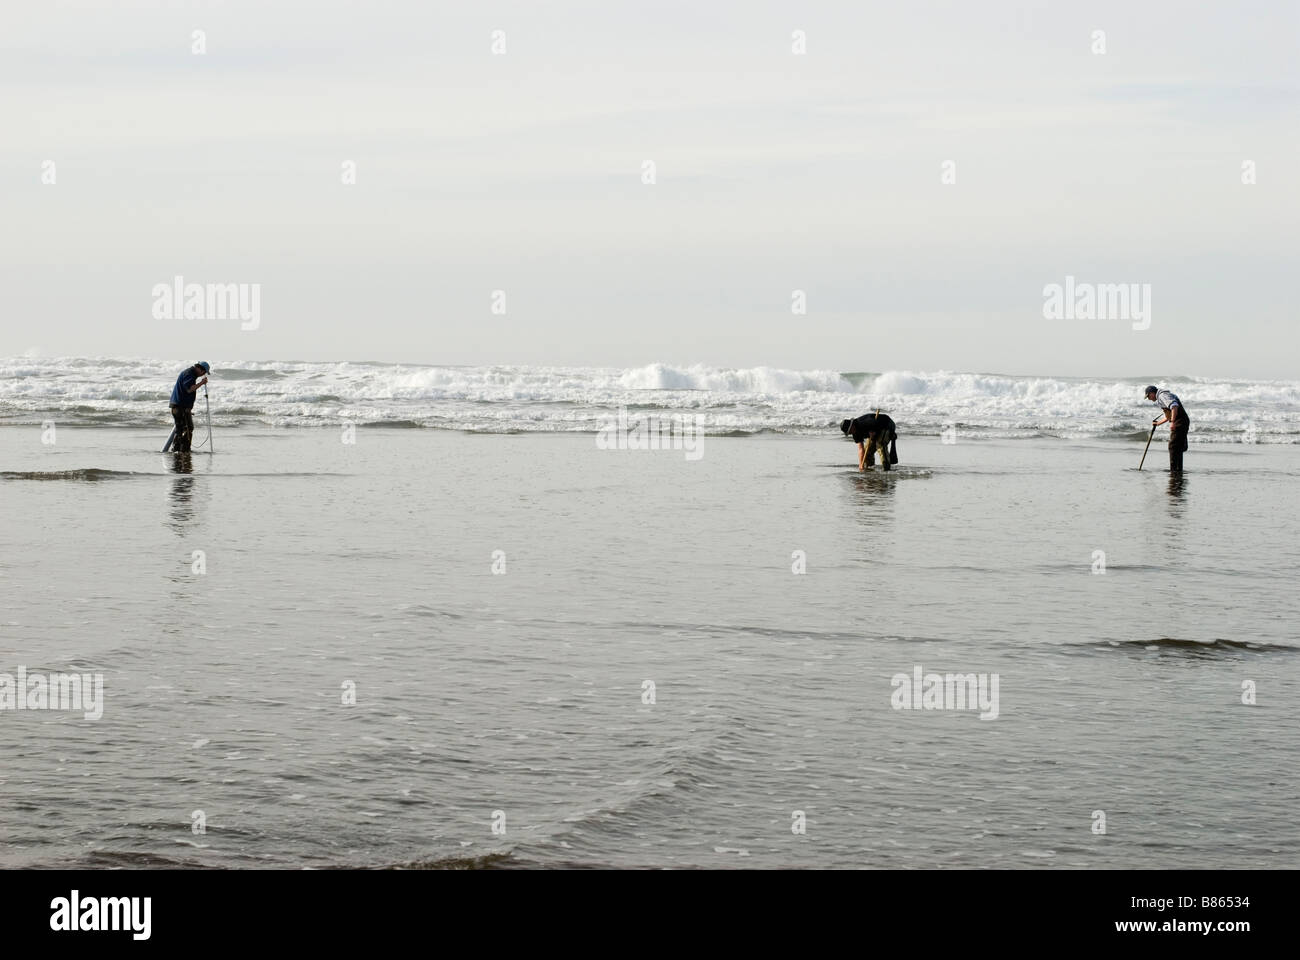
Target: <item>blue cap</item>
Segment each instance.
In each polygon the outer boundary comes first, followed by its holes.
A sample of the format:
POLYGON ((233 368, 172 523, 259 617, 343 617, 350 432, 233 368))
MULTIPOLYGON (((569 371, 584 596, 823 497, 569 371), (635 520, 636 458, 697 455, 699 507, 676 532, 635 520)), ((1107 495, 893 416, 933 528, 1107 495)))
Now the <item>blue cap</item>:
POLYGON ((210 366, 208 362, 204 361, 200 361, 197 365, 201 367, 205 373, 210 373, 210 366))

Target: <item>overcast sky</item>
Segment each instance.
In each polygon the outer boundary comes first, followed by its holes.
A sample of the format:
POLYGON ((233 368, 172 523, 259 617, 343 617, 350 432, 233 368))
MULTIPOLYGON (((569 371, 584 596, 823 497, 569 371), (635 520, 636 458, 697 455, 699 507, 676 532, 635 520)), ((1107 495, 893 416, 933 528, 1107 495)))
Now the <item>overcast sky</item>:
POLYGON ((850 2, 596 2, 154 3, 120 0, 0 5, 0 354, 152 356, 187 359, 366 359, 458 364, 515 363, 638 366, 649 362, 851 370, 960 370, 1034 374, 1300 377, 1296 293, 1300 150, 1299 19, 1295 2, 880 3, 850 2), (237 320, 155 320, 152 287, 177 275, 196 283, 261 283, 260 328, 245 332, 237 320), (1135 332, 1129 319, 1045 320, 1043 288, 1070 275, 1078 282, 1151 284, 1151 328, 1135 332), (792 290, 807 291, 807 315, 791 314, 792 290), (505 290, 506 315, 491 313, 493 290, 505 290), (193 54, 193 30, 204 30, 207 53, 193 54), (792 53, 794 31, 806 34, 806 55, 792 53), (356 163, 356 184, 341 183, 346 161, 356 163), (656 164, 656 183, 642 183, 644 161, 656 164), (953 161, 956 183, 941 183, 944 161, 953 161), (1253 162, 1257 184, 1243 184, 1243 162, 1253 162))

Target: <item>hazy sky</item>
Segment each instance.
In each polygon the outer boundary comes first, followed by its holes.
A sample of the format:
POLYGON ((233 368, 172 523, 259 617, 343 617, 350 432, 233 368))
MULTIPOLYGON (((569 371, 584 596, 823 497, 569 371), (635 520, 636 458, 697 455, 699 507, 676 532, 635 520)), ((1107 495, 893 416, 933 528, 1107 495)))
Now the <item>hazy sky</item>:
POLYGON ((1300 377, 1295 289, 1300 213, 1300 19, 1295 2, 701 2, 115 2, 0 5, 0 280, 5 291, 0 355, 139 355, 191 359, 369 359, 451 364, 518 363, 636 366, 651 362, 853 370, 942 369, 1027 373, 1300 377), (236 319, 155 320, 152 287, 177 275, 196 283, 261 283, 260 328, 244 332, 236 319), (1151 284, 1151 329, 1135 332, 1129 319, 1045 320, 1043 288, 1070 275, 1080 282, 1151 284), (807 315, 791 314, 792 290, 807 291, 807 315), (493 290, 505 290, 506 315, 491 313, 493 290), (206 54, 193 54, 193 30, 205 31, 206 54), (807 54, 792 53, 794 31, 805 31, 807 54), (356 184, 341 183, 344 162, 356 163, 356 184), (642 183, 643 162, 655 163, 657 183, 642 183), (1243 185, 1243 161, 1253 162, 1257 184, 1243 185), (956 183, 941 183, 944 161, 954 162, 956 183), (1105 31, 1105 54, 1093 53, 1095 29, 1105 31))

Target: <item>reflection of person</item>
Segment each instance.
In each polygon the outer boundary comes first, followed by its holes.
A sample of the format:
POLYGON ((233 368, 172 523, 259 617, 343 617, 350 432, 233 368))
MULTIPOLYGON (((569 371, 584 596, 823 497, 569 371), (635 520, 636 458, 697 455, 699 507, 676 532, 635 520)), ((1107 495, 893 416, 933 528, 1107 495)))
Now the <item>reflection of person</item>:
POLYGON ((206 384, 210 366, 207 362, 200 361, 193 366, 185 369, 178 377, 171 395, 169 405, 175 424, 174 452, 186 453, 191 451, 193 428, 192 410, 196 400, 197 389, 206 384))
POLYGON ((1161 390, 1152 384, 1145 389, 1146 399, 1156 403, 1163 410, 1163 417, 1153 421, 1153 427, 1170 422, 1170 432, 1168 446, 1171 471, 1183 471, 1183 454, 1188 448, 1187 436, 1190 425, 1190 421, 1186 411, 1179 398, 1167 389, 1161 390))
POLYGON ((897 463, 896 442, 897 435, 895 422, 889 417, 878 412, 850 420, 846 418, 841 424, 842 433, 850 436, 858 446, 859 471, 865 470, 867 466, 873 465, 875 451, 879 450, 882 468, 886 471, 890 470, 891 464, 897 463), (887 442, 890 446, 886 449, 887 442))

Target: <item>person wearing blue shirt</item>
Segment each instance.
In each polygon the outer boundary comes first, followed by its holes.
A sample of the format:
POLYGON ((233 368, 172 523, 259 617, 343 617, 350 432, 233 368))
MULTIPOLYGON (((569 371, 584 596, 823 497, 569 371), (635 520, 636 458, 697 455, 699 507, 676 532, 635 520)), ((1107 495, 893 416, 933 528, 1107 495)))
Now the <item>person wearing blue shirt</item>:
POLYGON ((1166 422, 1170 422, 1170 433, 1168 445, 1170 460, 1170 471, 1181 473, 1183 469, 1183 454, 1188 448, 1187 436, 1190 425, 1190 419, 1180 399, 1168 389, 1159 389, 1153 384, 1145 389, 1145 398, 1156 403, 1162 410, 1164 416, 1153 421, 1153 427, 1166 422))
POLYGON ((207 362, 201 361, 179 373, 171 395, 169 405, 175 424, 175 436, 173 450, 180 453, 190 452, 193 432, 192 410, 196 400, 197 389, 207 383, 210 366, 207 362))

